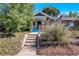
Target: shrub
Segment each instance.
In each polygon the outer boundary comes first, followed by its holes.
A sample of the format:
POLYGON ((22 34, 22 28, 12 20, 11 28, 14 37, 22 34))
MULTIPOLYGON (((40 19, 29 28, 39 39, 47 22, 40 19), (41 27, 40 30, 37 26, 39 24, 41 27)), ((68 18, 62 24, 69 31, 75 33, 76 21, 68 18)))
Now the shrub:
POLYGON ((68 29, 73 30, 79 31, 79 26, 73 26, 68 29))
POLYGON ((79 38, 79 31, 73 30, 72 33, 73 34, 72 37, 75 38, 79 38))
POLYGON ((16 39, 12 40, 8 39, 10 40, 0 40, 0 55, 16 55, 14 54, 18 53, 18 50, 19 52, 21 48, 21 44, 19 40, 14 40, 16 39))
POLYGON ((33 4, 28 3, 30 4, 28 4, 24 3, 26 4, 22 4, 18 3, 20 4, 14 3, 16 4, 0 4, 1 8, 0 6, 0 32, 2 32, 5 36, 5 34, 9 36, 9 35, 14 33, 17 32, 30 31, 30 26, 32 21, 34 17, 32 11, 33 13, 34 8, 33 4), (29 8, 28 9, 28 7, 29 7, 29 8))
POLYGON ((17 32, 19 33, 14 33, 14 36, 8 37, 2 37, 4 38, 0 37, 0 55, 15 55, 21 50, 22 42, 21 42, 26 32, 17 32))
POLYGON ((70 41, 71 33, 72 32, 68 31, 68 26, 67 28, 64 24, 56 23, 51 24, 53 25, 46 27, 48 28, 44 31, 45 32, 41 34, 40 37, 40 45, 47 45, 45 46, 49 45, 53 45, 52 44, 56 46, 57 45, 61 44, 64 45, 68 45, 69 41, 70 41))

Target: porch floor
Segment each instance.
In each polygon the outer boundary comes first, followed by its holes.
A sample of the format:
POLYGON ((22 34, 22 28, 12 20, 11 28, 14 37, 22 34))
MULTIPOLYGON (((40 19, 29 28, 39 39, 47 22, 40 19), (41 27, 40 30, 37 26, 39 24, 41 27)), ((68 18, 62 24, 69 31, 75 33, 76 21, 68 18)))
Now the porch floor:
POLYGON ((32 29, 32 32, 41 32, 41 30, 37 29, 32 29))

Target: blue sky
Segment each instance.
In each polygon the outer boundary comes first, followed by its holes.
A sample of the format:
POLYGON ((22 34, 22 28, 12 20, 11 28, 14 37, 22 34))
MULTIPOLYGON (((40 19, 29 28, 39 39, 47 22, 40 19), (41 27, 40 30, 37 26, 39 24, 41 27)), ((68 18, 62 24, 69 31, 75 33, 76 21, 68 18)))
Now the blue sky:
POLYGON ((79 13, 79 3, 36 3, 34 4, 35 8, 34 12, 38 12, 40 9, 40 11, 45 7, 49 6, 50 5, 54 7, 55 7, 60 10, 61 13, 66 13, 70 11, 78 11, 79 13))

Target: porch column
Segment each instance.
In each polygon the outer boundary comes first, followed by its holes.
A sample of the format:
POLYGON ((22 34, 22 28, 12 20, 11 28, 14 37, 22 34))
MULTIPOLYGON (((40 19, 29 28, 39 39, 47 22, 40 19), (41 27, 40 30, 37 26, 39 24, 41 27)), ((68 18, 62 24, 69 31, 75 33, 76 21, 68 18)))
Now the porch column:
POLYGON ((36 30, 37 28, 37 20, 36 22, 36 30))

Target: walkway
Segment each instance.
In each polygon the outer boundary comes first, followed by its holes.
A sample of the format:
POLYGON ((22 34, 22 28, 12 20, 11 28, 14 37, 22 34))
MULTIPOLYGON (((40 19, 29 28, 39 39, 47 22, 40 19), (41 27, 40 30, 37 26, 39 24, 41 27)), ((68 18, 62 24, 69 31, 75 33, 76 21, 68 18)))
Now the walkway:
POLYGON ((26 35, 25 35, 24 39, 22 43, 23 43, 22 48, 23 46, 22 50, 15 56, 36 56, 36 46, 35 48, 36 35, 39 33, 30 33, 26 35))
POLYGON ((24 47, 23 48, 16 56, 36 56, 36 49, 32 48, 24 47))

